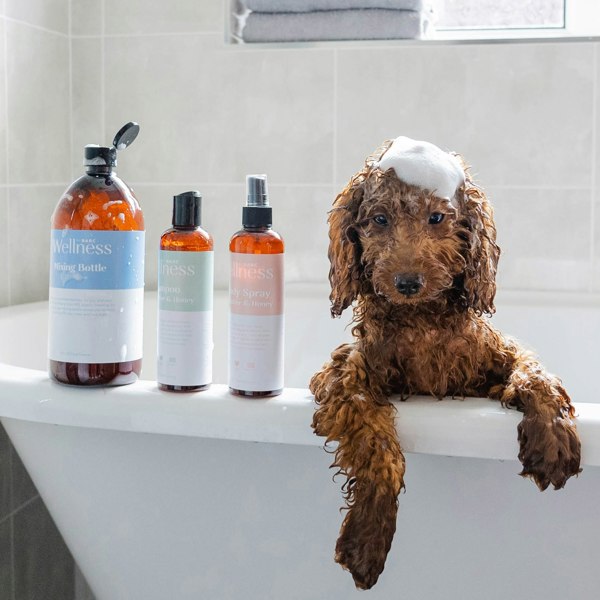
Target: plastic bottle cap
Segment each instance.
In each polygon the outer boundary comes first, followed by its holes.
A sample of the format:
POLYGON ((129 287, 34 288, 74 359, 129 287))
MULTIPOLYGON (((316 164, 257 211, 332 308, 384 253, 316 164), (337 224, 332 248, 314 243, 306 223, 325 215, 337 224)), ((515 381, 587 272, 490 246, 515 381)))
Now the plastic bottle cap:
POLYGON ((88 166, 103 167, 103 166, 110 167, 116 166, 117 162, 117 150, 113 147, 107 147, 91 144, 84 147, 84 166, 88 166))
POLYGON ((121 151, 128 147, 136 138, 140 131, 140 127, 138 123, 134 122, 129 122, 120 129, 115 136, 113 141, 113 145, 117 150, 121 151))
POLYGON ((120 129, 115 136, 112 147, 101 146, 93 144, 85 146, 84 153, 84 166, 89 167, 113 167, 117 165, 117 152, 127 148, 136 138, 140 130, 140 126, 134 122, 129 122, 120 129))
POLYGON ((197 227, 201 225, 201 205, 202 199, 201 194, 197 191, 188 191, 173 197, 173 214, 172 223, 174 227, 197 227))

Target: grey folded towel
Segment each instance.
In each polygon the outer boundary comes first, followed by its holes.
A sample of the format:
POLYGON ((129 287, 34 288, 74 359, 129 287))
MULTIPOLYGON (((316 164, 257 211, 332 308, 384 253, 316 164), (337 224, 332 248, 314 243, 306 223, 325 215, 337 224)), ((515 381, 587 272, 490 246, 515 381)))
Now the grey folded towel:
POLYGON ((304 41, 337 40, 415 39, 421 38, 426 32, 428 22, 425 14, 416 11, 373 9, 339 10, 296 13, 265 13, 253 12, 249 14, 241 36, 245 42, 281 42, 304 41))
POLYGON ((425 0, 246 0, 246 5, 249 10, 260 12, 308 12, 326 10, 367 9, 372 9, 376 8, 385 9, 389 9, 412 10, 419 11, 424 7, 425 0))

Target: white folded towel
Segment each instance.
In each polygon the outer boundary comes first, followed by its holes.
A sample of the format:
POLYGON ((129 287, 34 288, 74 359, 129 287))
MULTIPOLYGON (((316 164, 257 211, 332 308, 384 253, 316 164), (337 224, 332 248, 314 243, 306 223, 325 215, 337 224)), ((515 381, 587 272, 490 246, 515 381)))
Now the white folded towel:
POLYGON ((412 10, 421 11, 428 0, 246 0, 246 5, 249 10, 260 12, 308 12, 326 10, 369 9, 379 8, 382 9, 389 9, 412 10))
POLYGON ((341 40, 411 39, 420 39, 427 33, 428 19, 424 13, 404 10, 367 9, 358 10, 338 10, 297 13, 268 13, 250 12, 241 36, 245 42, 277 42, 341 40))

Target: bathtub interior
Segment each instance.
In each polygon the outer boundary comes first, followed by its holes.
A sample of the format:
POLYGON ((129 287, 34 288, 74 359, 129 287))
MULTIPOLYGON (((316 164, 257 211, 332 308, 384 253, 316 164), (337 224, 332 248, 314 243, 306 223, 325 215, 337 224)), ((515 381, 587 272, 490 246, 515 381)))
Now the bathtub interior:
MULTIPOLYGON (((515 337, 526 347, 536 353, 547 369, 561 377, 574 402, 596 402, 596 386, 593 375, 600 352, 600 298, 592 297, 585 299, 571 295, 529 294, 505 293, 498 296, 496 313, 492 318, 492 324, 502 331, 515 337)), ((349 310, 340 319, 332 319, 329 314, 328 287, 324 286, 288 286, 286 298, 285 386, 305 388, 312 375, 328 358, 331 352, 338 344, 351 339, 349 310)), ((46 371, 47 310, 43 302, 0 310, 0 362, 46 371)), ((225 383, 227 378, 227 295, 224 290, 215 293, 213 376, 214 383, 225 383)), ((156 372, 156 293, 146 293, 145 308, 143 379, 154 380, 156 372)))

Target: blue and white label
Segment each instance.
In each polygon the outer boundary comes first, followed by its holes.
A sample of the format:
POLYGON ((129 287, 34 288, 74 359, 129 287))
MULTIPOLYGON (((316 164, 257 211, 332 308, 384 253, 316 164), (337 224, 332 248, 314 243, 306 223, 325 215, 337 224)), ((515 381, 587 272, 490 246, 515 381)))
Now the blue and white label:
POLYGON ((144 266, 144 231, 94 231, 65 229, 52 231, 51 248, 49 312, 49 358, 56 361, 79 363, 116 363, 137 360, 142 357, 144 266))
POLYGON ((144 231, 88 231, 64 229, 62 230, 52 230, 51 243, 51 264, 50 287, 68 289, 94 289, 99 290, 144 288, 144 231))

